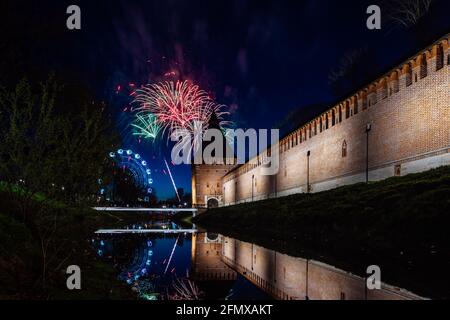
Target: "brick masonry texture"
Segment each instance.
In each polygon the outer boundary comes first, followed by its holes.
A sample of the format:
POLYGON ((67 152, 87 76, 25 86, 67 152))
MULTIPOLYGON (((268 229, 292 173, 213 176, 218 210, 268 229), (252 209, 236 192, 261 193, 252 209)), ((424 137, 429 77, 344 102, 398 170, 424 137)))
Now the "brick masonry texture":
POLYGON ((250 281, 277 299, 290 300, 302 300, 306 299, 317 300, 415 300, 423 298, 405 290, 382 283, 380 290, 366 290, 366 279, 317 261, 288 256, 260 246, 230 238, 224 236, 223 241, 222 258, 225 263, 245 277, 250 281))
POLYGON ((449 34, 438 41, 409 59, 372 83, 282 139, 279 144, 280 156, 280 169, 277 175, 269 176, 262 175, 262 166, 266 160, 266 154, 262 153, 248 163, 237 167, 224 165, 212 166, 193 166, 193 204, 199 206, 207 206, 210 198, 218 199, 219 205, 227 205, 302 192, 316 192, 366 180, 366 125, 371 124, 368 141, 368 150, 369 180, 374 181, 397 175, 401 175, 425 170, 450 163, 450 90, 450 57, 449 34))

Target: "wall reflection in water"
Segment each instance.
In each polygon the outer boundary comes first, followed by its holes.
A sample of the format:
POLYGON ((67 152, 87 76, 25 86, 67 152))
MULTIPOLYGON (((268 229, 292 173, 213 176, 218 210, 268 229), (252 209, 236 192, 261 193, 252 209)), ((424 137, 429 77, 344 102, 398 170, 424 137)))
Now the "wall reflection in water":
POLYGON ((341 270, 320 262, 290 256, 249 243, 230 238, 223 237, 222 260, 249 280, 277 299, 290 300, 301 300, 305 299, 320 300, 397 300, 421 299, 408 291, 383 284, 381 290, 366 290, 366 279, 341 270))
MULTIPOLYGON (((251 299, 255 300, 264 299, 302 300, 307 299, 321 300, 374 299, 417 299, 420 298, 406 291, 386 285, 380 290, 366 290, 365 279, 319 262, 290 256, 249 243, 213 233, 199 232, 192 234, 182 233, 162 233, 141 234, 99 235, 91 240, 98 256, 111 262, 117 270, 119 279, 129 284, 141 299, 195 300, 204 299, 251 299)), ((127 229, 180 229, 175 223, 160 223, 134 224, 127 229)))
POLYGON ((91 243, 98 257, 111 263, 117 271, 118 278, 128 284, 140 299, 162 300, 239 299, 243 298, 254 299, 265 299, 270 298, 259 289, 240 276, 222 261, 222 236, 203 233, 193 234, 181 232, 177 233, 167 233, 163 230, 182 230, 177 225, 171 222, 159 223, 150 222, 148 223, 136 224, 126 227, 125 230, 161 230, 161 232, 154 232, 146 234, 127 233, 115 234, 98 234, 91 239, 91 243))

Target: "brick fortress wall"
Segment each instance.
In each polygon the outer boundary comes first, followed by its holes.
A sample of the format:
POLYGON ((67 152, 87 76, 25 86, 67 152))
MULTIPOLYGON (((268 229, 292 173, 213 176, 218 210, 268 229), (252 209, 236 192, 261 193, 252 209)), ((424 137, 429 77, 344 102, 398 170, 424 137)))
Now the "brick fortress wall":
POLYGON ((235 166, 227 165, 208 165, 205 164, 201 165, 192 165, 192 196, 193 206, 202 208, 207 206, 208 200, 217 200, 219 206, 223 204, 223 191, 222 178, 235 166))
MULTIPOLYGON (((262 153, 248 163, 232 170, 222 178, 220 193, 224 196, 222 204, 227 205, 302 192, 316 192, 366 180, 367 125, 372 126, 368 136, 368 150, 369 180, 374 181, 397 175, 402 175, 422 171, 450 163, 450 59, 449 34, 436 43, 422 51, 385 75, 290 134, 279 142, 280 158, 280 170, 276 176, 265 176, 261 174, 263 165, 266 160, 266 153, 262 153)), ((200 181, 198 176, 196 183, 202 185, 200 181)))

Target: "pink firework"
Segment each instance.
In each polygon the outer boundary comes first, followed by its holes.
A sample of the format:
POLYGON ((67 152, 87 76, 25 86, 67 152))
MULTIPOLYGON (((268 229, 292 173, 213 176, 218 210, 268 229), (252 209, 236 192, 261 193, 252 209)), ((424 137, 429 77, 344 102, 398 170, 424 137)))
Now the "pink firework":
POLYGON ((162 128, 165 133, 166 129, 170 134, 176 130, 184 129, 193 134, 195 122, 201 122, 205 131, 208 127, 208 123, 213 113, 215 113, 221 127, 227 124, 222 117, 229 112, 223 111, 224 106, 214 102, 206 92, 202 90, 197 86, 187 81, 177 81, 175 84, 173 81, 147 85, 136 91, 135 102, 139 103, 138 112, 148 112, 155 115, 158 123, 162 128))

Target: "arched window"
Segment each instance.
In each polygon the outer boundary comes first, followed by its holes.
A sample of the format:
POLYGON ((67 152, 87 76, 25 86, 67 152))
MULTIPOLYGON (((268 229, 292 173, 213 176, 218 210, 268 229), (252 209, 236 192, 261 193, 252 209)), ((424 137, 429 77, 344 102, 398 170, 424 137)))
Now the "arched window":
POLYGON ((343 158, 347 157, 347 144, 345 140, 344 139, 342 146, 342 156, 343 158))
POLYGON ((346 101, 345 110, 346 119, 348 119, 350 116, 350 106, 348 101, 346 101))
POLYGON ((355 115, 358 114, 358 98, 356 95, 354 98, 354 113, 355 115))
POLYGON ((334 126, 336 122, 336 120, 335 117, 336 119, 335 111, 333 108, 332 113, 332 126, 334 126))
POLYGON ((325 118, 325 129, 328 129, 329 127, 329 122, 328 113, 325 118))
POLYGON ((421 79, 427 76, 427 62, 426 55, 427 54, 423 53, 420 60, 420 77, 421 79))
POLYGON ((391 79, 392 83, 393 92, 395 93, 399 92, 399 86, 398 73, 396 70, 393 74, 391 79))
POLYGON ((411 65, 409 62, 405 67, 405 80, 406 86, 408 86, 412 85, 412 70, 411 65))
POLYGON ((339 112, 338 110, 339 114, 339 123, 342 122, 342 108, 340 104, 339 106, 339 110, 338 108, 339 112))
POLYGON ((369 92, 369 107, 373 106, 373 105, 377 104, 377 90, 375 86, 371 86, 371 90, 369 92))
POLYGON ((367 109, 367 104, 368 104, 367 100, 367 96, 365 95, 363 95, 362 100, 362 109, 365 110, 367 109))
POLYGON ((387 81, 385 80, 383 80, 382 85, 382 99, 386 99, 388 96, 388 92, 387 81))
POLYGON ((442 69, 444 65, 444 53, 443 48, 441 44, 440 43, 437 47, 436 58, 436 71, 442 69))

